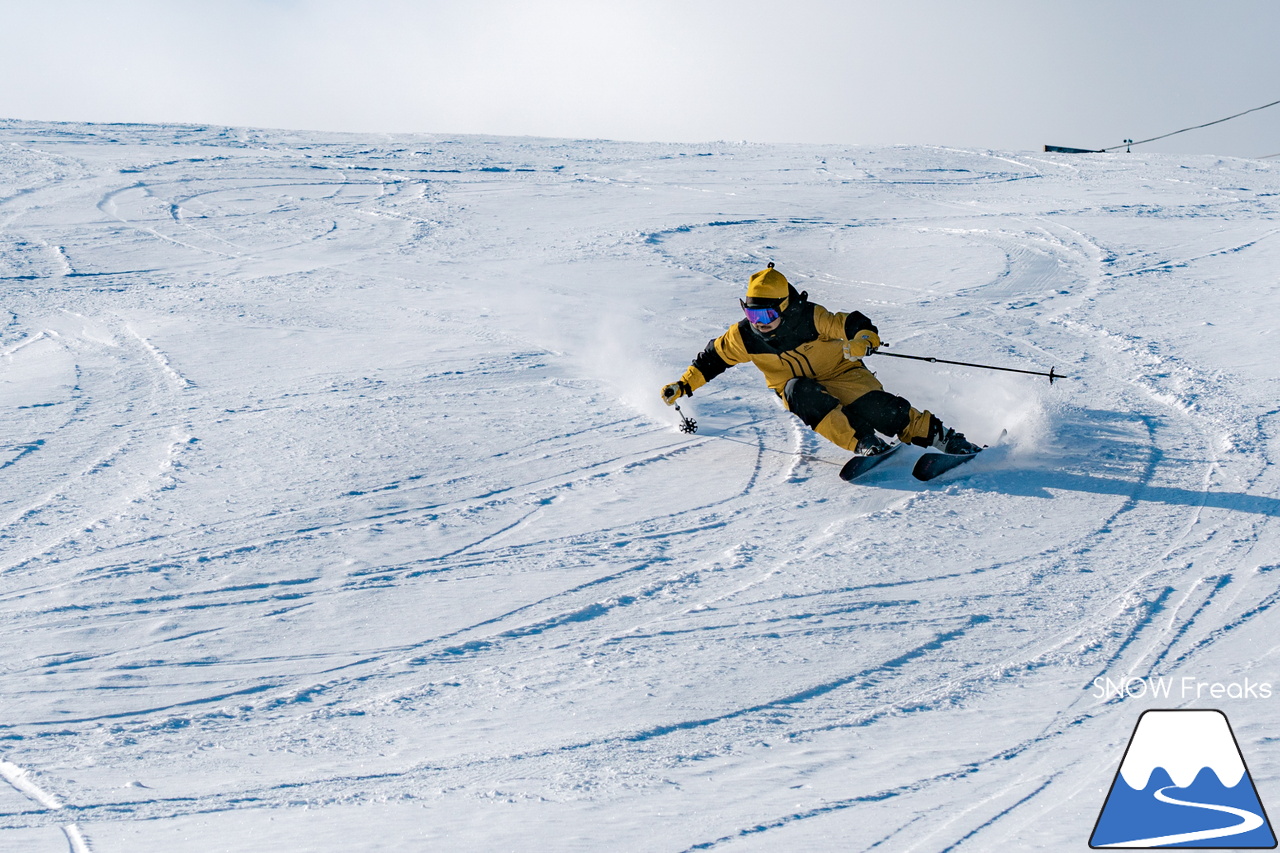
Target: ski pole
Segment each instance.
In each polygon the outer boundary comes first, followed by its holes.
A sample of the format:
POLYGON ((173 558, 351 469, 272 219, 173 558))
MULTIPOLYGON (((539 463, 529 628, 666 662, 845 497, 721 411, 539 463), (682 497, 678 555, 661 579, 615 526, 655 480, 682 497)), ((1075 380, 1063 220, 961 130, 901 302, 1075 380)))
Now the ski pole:
POLYGON ((680 408, 678 402, 674 408, 681 418, 680 431, 687 434, 697 433, 697 424, 695 420, 684 415, 680 408))
MULTIPOLYGON (((879 351, 875 354, 899 358, 925 361, 933 363, 940 363, 973 367, 977 368, 1042 376, 1048 376, 1051 385, 1055 380, 1071 378, 1056 374, 1053 366, 1048 373, 1028 370, 1003 367, 949 360, 932 357, 919 356, 879 351)), ((882 344, 882 347, 887 347, 887 344, 882 344)))

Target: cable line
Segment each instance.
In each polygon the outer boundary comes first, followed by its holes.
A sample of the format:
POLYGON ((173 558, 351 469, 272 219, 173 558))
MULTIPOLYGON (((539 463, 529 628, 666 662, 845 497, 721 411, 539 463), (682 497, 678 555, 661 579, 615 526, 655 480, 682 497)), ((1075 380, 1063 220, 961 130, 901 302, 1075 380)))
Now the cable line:
POLYGON ((1121 148, 1128 148, 1133 145, 1139 145, 1166 138, 1181 133, 1214 125, 1280 104, 1280 99, 1267 104, 1247 110, 1237 114, 1203 124, 1175 131, 1140 141, 1126 140, 1120 145, 1108 148, 1100 149, 1103 153, 1117 150, 1121 148))

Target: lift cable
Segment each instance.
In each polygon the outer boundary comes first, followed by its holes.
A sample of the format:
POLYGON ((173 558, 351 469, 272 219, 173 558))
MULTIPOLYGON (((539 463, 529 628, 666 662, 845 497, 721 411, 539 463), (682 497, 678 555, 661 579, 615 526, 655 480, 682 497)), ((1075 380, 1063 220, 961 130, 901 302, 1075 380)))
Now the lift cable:
POLYGON ((1100 152, 1112 152, 1124 147, 1127 151, 1130 146, 1143 144, 1166 138, 1181 133, 1214 125, 1280 104, 1280 99, 1270 103, 1241 112, 1231 116, 1192 127, 1186 128, 1139 141, 1127 140, 1122 144, 1108 148, 1101 149, 1100 152))

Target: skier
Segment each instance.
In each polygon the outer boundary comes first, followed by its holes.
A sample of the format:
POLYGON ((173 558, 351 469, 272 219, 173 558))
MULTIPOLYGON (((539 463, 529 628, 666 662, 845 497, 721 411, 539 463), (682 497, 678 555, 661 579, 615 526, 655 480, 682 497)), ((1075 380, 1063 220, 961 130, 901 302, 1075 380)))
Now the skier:
POLYGON ((862 312, 834 313, 807 299, 807 293, 798 292, 772 264, 750 276, 745 300, 739 300, 746 318, 709 343, 677 381, 662 387, 661 396, 668 406, 689 395, 734 365, 750 361, 764 374, 767 383, 791 412, 828 440, 861 456, 874 456, 891 448, 877 433, 898 437, 899 441, 952 454, 972 454, 982 450, 927 411, 918 411, 905 399, 887 392, 861 359, 877 351, 881 343, 876 326, 862 312))

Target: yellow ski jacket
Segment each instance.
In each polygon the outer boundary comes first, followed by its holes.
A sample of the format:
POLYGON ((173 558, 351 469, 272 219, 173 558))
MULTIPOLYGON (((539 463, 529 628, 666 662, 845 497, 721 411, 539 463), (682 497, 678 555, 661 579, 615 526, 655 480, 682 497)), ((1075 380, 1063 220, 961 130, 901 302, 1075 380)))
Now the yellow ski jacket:
POLYGON ((763 373, 769 387, 780 395, 789 379, 808 376, 822 383, 833 382, 842 378, 852 379, 849 372, 866 370, 860 361, 850 361, 844 357, 844 343, 865 328, 878 333, 878 329, 860 311, 831 313, 822 306, 807 301, 804 294, 796 294, 792 305, 783 315, 781 325, 771 334, 759 333, 745 318, 708 343, 681 377, 691 391, 698 389, 732 366, 750 361, 763 373))

